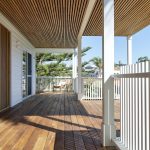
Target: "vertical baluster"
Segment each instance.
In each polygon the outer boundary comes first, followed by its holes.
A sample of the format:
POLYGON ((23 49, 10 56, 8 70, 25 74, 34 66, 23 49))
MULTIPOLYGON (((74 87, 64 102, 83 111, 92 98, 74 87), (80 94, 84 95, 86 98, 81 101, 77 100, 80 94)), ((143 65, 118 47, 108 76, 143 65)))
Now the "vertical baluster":
POLYGON ((91 99, 93 99, 93 83, 94 79, 91 79, 91 99))
MULTIPOLYGON (((129 141, 130 137, 129 139, 130 133, 130 119, 129 121, 130 117, 130 81, 129 83, 130 79, 127 78, 127 88, 126 86, 127 90, 127 100, 126 98, 127 104, 127 143, 126 147, 129 147, 129 141)), ((126 72, 128 75, 129 71, 129 67, 131 66, 127 66, 127 70, 126 72)))
POLYGON ((90 81, 88 77, 88 101, 90 98, 90 81))
POLYGON ((90 101, 92 98, 92 79, 90 77, 90 84, 91 82, 90 87, 90 101))
MULTIPOLYGON (((139 118, 138 114, 139 110, 138 108, 139 108, 138 93, 138 80, 139 79, 135 78, 135 101, 136 99, 135 104, 135 149, 138 150, 138 146, 139 140, 138 138, 139 134, 139 128, 138 119, 139 119, 138 116, 139 118)), ((136 64, 135 67, 135 73, 139 72, 138 71, 138 64, 136 64)))
MULTIPOLYGON (((143 132, 142 137, 142 141, 143 139, 142 144, 142 148, 143 150, 146 149, 145 144, 146 140, 145 137, 146 131, 145 133, 146 122, 146 118, 145 120, 146 115, 145 110, 146 112, 146 108, 145 104, 146 100, 145 99, 145 78, 142 78, 142 134, 143 132)), ((146 71, 145 64, 145 62, 142 62, 142 70, 140 71, 145 72, 146 71)))
POLYGON ((119 79, 119 83, 118 90, 118 99, 120 99, 120 89, 121 79, 119 79))
POLYGON ((99 93, 98 96, 100 100, 101 98, 101 84, 100 86, 101 82, 101 77, 98 81, 98 89, 99 93))
POLYGON ((119 97, 119 79, 117 79, 117 100, 119 97))
POLYGON ((91 81, 90 88, 90 101, 92 98, 92 79, 90 77, 90 83, 91 81))
POLYGON ((90 101, 92 97, 92 91, 91 93, 92 89, 92 82, 90 77, 90 84, 91 82, 90 87, 90 101))
POLYGON ((96 98, 97 98, 97 95, 94 93, 96 93, 95 82, 96 82, 96 78, 94 79, 93 92, 93 97, 96 98))
POLYGON ((115 87, 117 87, 116 83, 117 84, 116 80, 114 80, 114 99, 116 99, 117 88, 115 87))
POLYGON ((84 82, 84 95, 86 100, 87 98, 87 87, 88 89, 87 85, 88 87, 87 82, 86 78, 83 78, 84 82))
MULTIPOLYGON (((120 131, 121 135, 121 141, 123 144, 123 80, 121 77, 121 86, 120 90, 121 88, 120 102, 120 106, 121 110, 120 108, 121 116, 120 114, 121 126, 121 133, 120 131)), ((123 74, 123 70, 122 72, 123 68, 122 66, 121 68, 120 71, 121 69, 121 74, 123 74)))
POLYGON ((99 79, 96 80, 96 85, 97 93, 96 91, 97 95, 97 99, 99 99, 99 86, 98 85, 99 79))
POLYGON ((89 81, 88 88, 88 100, 90 100, 90 79, 88 77, 88 83, 89 81))
POLYGON ((118 93, 118 79, 115 80, 116 91, 115 95, 115 99, 117 99, 118 93))
POLYGON ((100 98, 103 99, 102 94, 102 77, 100 80, 100 84, 99 82, 100 86, 100 98))
MULTIPOLYGON (((132 112, 133 110, 132 116, 133 114, 133 120, 132 118, 133 124, 132 126, 133 130, 133 136, 132 134, 133 141, 132 139, 133 143, 133 150, 135 150, 135 138, 136 140, 135 133, 135 106, 136 102, 135 95, 136 95, 135 90, 136 85, 135 84, 135 78, 132 78, 133 82, 133 91, 132 89, 133 94, 132 92, 133 96, 131 97, 133 97, 132 102, 132 110, 133 108, 132 112)), ((136 68, 135 64, 132 65, 133 67, 132 73, 135 73, 135 66, 136 68)))
POLYGON ((120 79, 118 79, 118 94, 117 98, 120 99, 120 79))
POLYGON ((93 99, 93 79, 91 79, 91 99, 93 99))
MULTIPOLYGON (((126 147, 129 147, 129 133, 130 135, 129 128, 129 117, 130 119, 129 115, 130 117, 129 108, 129 101, 130 103, 129 98, 129 80, 127 77, 126 81, 127 79, 127 89, 126 93, 127 97, 126 96, 127 106, 127 110, 126 108, 127 114, 127 120, 126 118, 127 122, 126 126, 127 130, 127 142, 126 147)), ((126 66, 126 72, 128 75, 129 71, 129 66, 126 66)))
MULTIPOLYGON (((142 81, 140 77, 139 79, 139 91, 138 89, 139 97, 139 150, 142 150, 142 137, 141 139, 142 135, 142 111, 141 107, 142 105, 141 92, 141 81, 142 81)), ((140 74, 141 70, 141 66, 139 62, 138 64, 138 71, 140 74)))
POLYGON ((116 88, 116 99, 118 99, 118 79, 115 80, 116 88))
POLYGON ((87 94, 87 100, 89 96, 88 96, 89 84, 88 86, 89 82, 88 84, 88 79, 86 79, 87 84, 86 89, 87 87, 87 92, 86 96, 87 94))
POLYGON ((82 91, 83 95, 83 99, 85 99, 85 91, 84 84, 85 86, 84 79, 85 78, 82 78, 83 84, 83 93, 82 91))
POLYGON ((84 95, 84 99, 86 99, 86 83, 84 78, 83 77, 83 82, 84 92, 83 90, 84 95))
MULTIPOLYGON (((124 84, 123 89, 123 96, 124 94, 123 99, 123 116, 124 114, 123 119, 123 140, 124 138, 123 143, 125 146, 126 136, 126 132, 125 134, 126 130, 125 132, 126 129, 125 126, 126 128, 125 124, 126 120, 126 116, 125 105, 126 101, 125 103, 126 100, 125 96, 126 98, 126 92, 125 94, 126 86, 125 88, 126 84, 125 82, 126 82, 124 77, 123 82, 123 86, 124 84)), ((124 65, 123 73, 125 74, 125 67, 124 65)))
POLYGON ((99 86, 100 88, 99 84, 100 80, 98 78, 97 81, 97 89, 98 95, 97 96, 100 101, 100 95, 99 97, 100 93, 99 95, 100 91, 100 90, 99 86))
POLYGON ((87 81, 84 77, 84 82, 85 86, 84 87, 85 99, 87 99, 87 81))
MULTIPOLYGON (((124 77, 124 84, 123 82, 124 86, 124 145, 126 145, 126 79, 124 77)), ((124 74, 126 74, 126 67, 124 67, 124 74)))
POLYGON ((116 87, 116 83, 117 83, 115 79, 114 80, 114 99, 116 99, 116 90, 117 92, 116 87))
POLYGON ((89 83, 90 81, 89 88, 89 101, 91 97, 91 79, 89 77, 89 83))
POLYGON ((94 79, 92 79, 92 101, 94 98, 94 91, 93 93, 94 85, 94 79))
MULTIPOLYGON (((125 96, 124 98, 125 93, 124 95, 124 88, 125 90, 124 85, 124 77, 123 79, 123 85, 122 83, 123 87, 122 88, 123 92, 122 96, 122 100, 123 108, 122 106, 123 115, 122 124, 123 128, 122 135, 123 143, 124 145, 124 141, 125 131, 124 133, 125 128, 124 124, 125 116, 124 117, 125 113, 124 106, 124 102, 125 96)), ((124 73, 124 66, 123 68, 123 75, 124 73)))
MULTIPOLYGON (((146 95, 146 150, 149 150, 150 148, 150 78, 147 78, 146 81, 146 91, 145 89, 146 95)), ((148 62, 146 62, 146 72, 150 72, 150 61, 148 62)))
MULTIPOLYGON (((130 112, 129 110, 130 116, 130 128, 129 126, 130 130, 129 141, 129 149, 132 149, 132 78, 129 79, 130 84, 129 82, 130 86, 129 93, 129 103, 130 107, 129 105, 130 112)), ((129 68, 129 73, 133 72, 132 71, 132 65, 130 65, 129 68)))
POLYGON ((97 80, 98 93, 98 99, 100 99, 100 91, 101 93, 100 89, 100 85, 99 82, 100 84, 100 79, 97 80))
POLYGON ((117 99, 118 91, 118 79, 116 79, 115 82, 116 90, 115 99, 117 99))

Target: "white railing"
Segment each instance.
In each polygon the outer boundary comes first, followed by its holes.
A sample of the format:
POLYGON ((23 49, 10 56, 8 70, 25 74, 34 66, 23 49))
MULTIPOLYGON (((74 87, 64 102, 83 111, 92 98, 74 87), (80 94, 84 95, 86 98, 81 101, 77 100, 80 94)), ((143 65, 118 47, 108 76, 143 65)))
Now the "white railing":
MULTIPOLYGON (((102 98, 102 78, 87 77, 83 77, 82 79, 83 89, 82 87, 83 98, 81 99, 92 100, 101 100, 102 98)), ((114 99, 120 99, 120 79, 115 79, 114 82, 114 99)))
MULTIPOLYGON (((73 79, 70 77, 55 77, 39 76, 41 77, 37 77, 36 82, 36 91, 37 93, 44 92, 60 91, 63 90, 68 91, 72 91, 73 87, 73 79), (62 83, 61 90, 59 87, 62 83), (58 88, 55 87, 57 86, 58 88)), ((82 85, 83 89, 82 90, 83 94, 83 98, 81 99, 90 100, 101 100, 102 98, 102 78, 87 77, 83 77, 82 80, 82 85)), ((120 79, 115 79, 114 82, 114 99, 120 99, 120 79)))
POLYGON ((102 99, 102 78, 87 77, 83 77, 82 79, 83 91, 82 90, 83 95, 82 99, 91 100, 98 99, 96 100, 102 99))
POLYGON ((144 62, 131 65, 122 67, 121 69, 121 73, 122 74, 113 76, 116 78, 120 78, 121 80, 120 86, 121 88, 121 94, 120 98, 121 106, 121 134, 120 138, 114 140, 115 144, 121 149, 136 150, 150 150, 150 62, 146 61, 148 62, 144 62))
POLYGON ((39 76, 41 77, 37 77, 36 80, 36 92, 38 93, 43 92, 60 91, 64 90, 62 91, 72 91, 72 78, 70 77, 55 77, 39 76))

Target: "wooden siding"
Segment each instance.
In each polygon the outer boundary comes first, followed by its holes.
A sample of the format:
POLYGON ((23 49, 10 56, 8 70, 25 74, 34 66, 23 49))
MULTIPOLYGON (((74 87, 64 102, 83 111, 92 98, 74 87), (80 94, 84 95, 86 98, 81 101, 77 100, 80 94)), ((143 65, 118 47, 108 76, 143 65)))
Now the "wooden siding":
MULTIPOLYGON (((41 0, 43 1, 35 0, 24 0, 20 1, 16 0, 10 0, 8 1, 4 0, 0 0, 0 11, 21 31, 29 40, 35 47, 56 48, 73 48, 77 46, 77 39, 79 32, 89 0, 41 0)), ((150 0, 129 0, 131 1, 123 0, 115 0, 115 35, 124 36, 132 35, 133 34, 150 24, 150 0)), ((102 0, 97 0, 96 4, 84 33, 85 36, 97 36, 103 34, 102 11, 102 0)))
MULTIPOLYGON (((75 94, 68 93, 62 94, 63 93, 52 94, 48 93, 34 96, 25 101, 11 110, 4 113, 0 116, 0 149, 13 150, 29 150, 33 149, 46 150, 81 150, 115 150, 115 148, 113 147, 104 148, 101 146, 102 142, 101 132, 102 114, 102 101, 77 101, 75 94)), ((118 114, 119 110, 119 101, 114 101, 117 107, 116 112, 116 124, 118 128, 119 122, 118 114)))
POLYGON ((10 33, 5 27, 0 24, 0 111, 6 109, 8 106, 9 108, 10 98, 10 88, 9 90, 10 86, 10 33))

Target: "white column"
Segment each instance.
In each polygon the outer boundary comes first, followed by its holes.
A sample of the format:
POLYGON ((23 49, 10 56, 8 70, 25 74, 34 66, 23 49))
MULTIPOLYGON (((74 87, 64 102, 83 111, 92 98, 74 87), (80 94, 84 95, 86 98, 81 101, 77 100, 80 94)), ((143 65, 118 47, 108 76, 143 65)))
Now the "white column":
POLYGON ((78 69, 77 67, 78 74, 77 83, 78 89, 77 87, 78 95, 78 100, 81 100, 82 98, 82 79, 81 74, 82 68, 81 55, 82 48, 81 47, 81 42, 82 38, 81 36, 78 40, 78 50, 77 54, 78 64, 78 69))
POLYGON ((103 129, 103 146, 111 146, 113 145, 111 141, 112 138, 115 138, 116 133, 114 123, 114 85, 113 80, 110 76, 114 74, 114 0, 103 0, 103 28, 104 26, 103 33, 103 64, 103 88, 103 129))
POLYGON ((76 92, 77 92, 77 85, 76 87, 77 83, 76 85, 77 71, 77 52, 75 48, 72 56, 72 72, 73 86, 73 91, 76 92))
POLYGON ((128 66, 130 64, 132 64, 132 36, 128 36, 127 39, 127 62, 128 66))

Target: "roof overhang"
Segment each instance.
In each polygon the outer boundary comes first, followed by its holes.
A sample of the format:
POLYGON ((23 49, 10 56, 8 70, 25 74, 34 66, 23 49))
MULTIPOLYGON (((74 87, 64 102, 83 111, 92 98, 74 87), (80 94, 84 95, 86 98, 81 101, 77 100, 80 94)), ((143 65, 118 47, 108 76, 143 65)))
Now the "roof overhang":
MULTIPOLYGON (((37 0, 7 0, 9 1, 4 0, 0 0, 0 11, 19 29, 36 48, 73 48, 77 47, 78 38, 79 37, 81 30, 84 36, 101 36, 103 32, 102 13, 102 0, 96 0, 96 3, 93 3, 93 8, 90 9, 91 13, 87 15, 89 7, 89 3, 93 0, 41 0, 43 1, 37 0), (88 20, 84 21, 86 16, 87 16, 88 20), (85 28, 83 24, 85 22, 85 28)), ((115 36, 128 36, 132 35, 145 27, 150 24, 150 0, 133 0, 129 1, 125 0, 115 0, 115 36)))
POLYGON ((38 53, 73 53, 74 51, 74 49, 72 48, 35 48, 35 52, 38 53))

